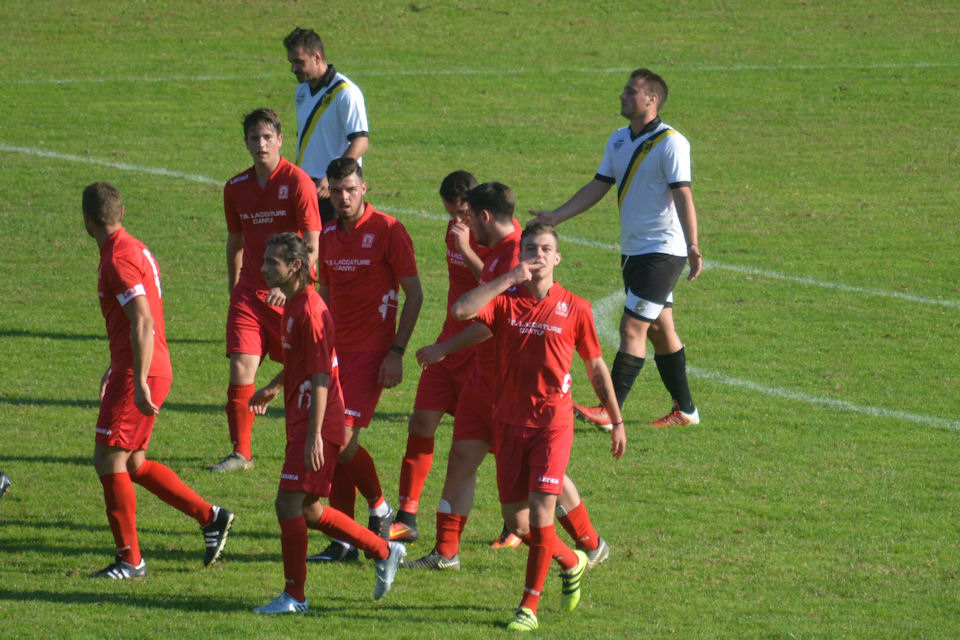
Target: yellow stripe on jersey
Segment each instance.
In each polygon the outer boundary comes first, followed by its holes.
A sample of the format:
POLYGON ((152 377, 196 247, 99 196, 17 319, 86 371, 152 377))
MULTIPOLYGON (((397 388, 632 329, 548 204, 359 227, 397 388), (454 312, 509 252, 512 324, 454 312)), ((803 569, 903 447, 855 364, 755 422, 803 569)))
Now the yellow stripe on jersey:
POLYGON ((618 207, 622 207, 623 201, 639 166, 651 151, 661 142, 671 135, 678 133, 674 130, 667 128, 655 134, 641 144, 635 152, 629 163, 623 180, 618 188, 618 207))
POLYGON ((318 122, 337 94, 343 89, 351 85, 345 81, 341 80, 322 97, 308 118, 306 129, 300 137, 295 164, 298 166, 302 165, 303 152, 306 148, 318 122))

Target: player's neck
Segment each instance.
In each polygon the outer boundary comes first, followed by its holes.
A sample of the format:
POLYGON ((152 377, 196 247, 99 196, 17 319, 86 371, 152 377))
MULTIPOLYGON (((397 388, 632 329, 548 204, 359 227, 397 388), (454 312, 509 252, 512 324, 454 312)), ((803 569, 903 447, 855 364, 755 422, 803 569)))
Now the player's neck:
POLYGON ((123 227, 120 223, 115 225, 109 225, 101 227, 94 227, 91 234, 97 242, 98 247, 102 247, 109 239, 113 235, 123 227))
POLYGON ((261 187, 264 187, 272 174, 278 166, 280 162, 279 156, 276 160, 268 163, 254 163, 254 169, 256 178, 261 187))
POLYGON ((645 113, 637 116, 637 117, 630 121, 630 127, 631 131, 634 136, 638 135, 643 132, 644 128, 658 118, 658 114, 655 112, 645 113))
POLYGON ((530 294, 539 300, 543 300, 548 295, 550 290, 554 283, 552 274, 539 280, 532 280, 524 284, 530 294))

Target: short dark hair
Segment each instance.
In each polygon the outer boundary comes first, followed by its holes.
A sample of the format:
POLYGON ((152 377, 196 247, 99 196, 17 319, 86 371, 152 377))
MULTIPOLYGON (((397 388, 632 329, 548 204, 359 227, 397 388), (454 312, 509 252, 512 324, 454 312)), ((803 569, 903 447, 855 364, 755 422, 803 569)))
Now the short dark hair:
POLYGON ((295 232, 286 232, 273 236, 267 243, 265 251, 271 247, 278 247, 279 255, 283 261, 289 264, 298 259, 302 262, 298 274, 298 289, 315 282, 311 272, 308 244, 295 232))
POLYGON ((93 222, 100 226, 104 226, 121 221, 123 204, 119 190, 111 184, 106 182, 95 182, 84 188, 82 196, 82 210, 93 222))
POLYGON ((558 247, 559 245, 559 238, 554 226, 548 223, 535 220, 528 222, 527 224, 521 233, 521 247, 524 240, 529 236, 534 236, 542 234, 549 234, 553 236, 558 247))
POLYGON ((645 68, 640 68, 635 70, 631 74, 630 78, 641 78, 644 82, 644 86, 647 92, 658 96, 658 112, 665 104, 668 97, 668 90, 667 85, 661 76, 650 70, 645 68))
POLYGON ((463 198, 468 204, 473 212, 478 213, 483 210, 489 211, 497 221, 507 221, 513 219, 516 203, 514 194, 508 186, 499 182, 488 182, 479 185, 469 190, 464 194, 463 198))
POLYGON ((328 180, 342 180, 355 173, 362 182, 363 178, 362 167, 356 159, 346 156, 333 159, 328 165, 326 173, 328 180))
POLYGON ((439 189, 439 194, 446 202, 457 203, 462 199, 467 191, 477 186, 478 182, 474 175, 464 170, 457 170, 447 175, 443 180, 439 189))
POLYGON ((283 43, 288 51, 298 48, 302 48, 307 53, 319 52, 322 58, 326 60, 324 45, 321 37, 313 29, 304 29, 297 27, 283 39, 283 43))
POLYGON ((282 133, 280 118, 274 109, 262 107, 251 112, 244 116, 243 120, 244 138, 248 135, 250 129, 259 124, 266 124, 274 128, 278 136, 282 133))

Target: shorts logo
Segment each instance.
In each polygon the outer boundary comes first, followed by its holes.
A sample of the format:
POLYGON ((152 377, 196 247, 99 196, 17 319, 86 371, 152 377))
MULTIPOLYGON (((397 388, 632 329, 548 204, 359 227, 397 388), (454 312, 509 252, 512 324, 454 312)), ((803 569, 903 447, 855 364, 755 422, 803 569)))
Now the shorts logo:
POLYGON ((361 244, 362 248, 368 249, 373 247, 374 239, 374 234, 366 233, 363 234, 361 244))
POLYGON ((349 415, 349 416, 357 418, 361 417, 361 413, 357 411, 349 409, 345 409, 345 415, 349 415))
POLYGON ((289 185, 280 185, 278 192, 278 200, 284 200, 288 199, 289 195, 289 185))
POLYGON ((285 480, 298 481, 300 480, 299 475, 295 474, 281 473, 281 479, 285 480))
POLYGON ((563 301, 559 301, 556 306, 556 314, 562 317, 568 317, 569 313, 569 304, 563 301))
POLYGON ((545 484, 560 485, 560 479, 545 476, 541 476, 538 478, 538 482, 545 484))
POLYGON ((103 435, 110 435, 112 434, 112 430, 108 429, 97 428, 95 429, 96 433, 103 435))
POLYGON ((647 306, 647 301, 640 299, 636 304, 633 309, 635 313, 642 316, 644 311, 647 306))

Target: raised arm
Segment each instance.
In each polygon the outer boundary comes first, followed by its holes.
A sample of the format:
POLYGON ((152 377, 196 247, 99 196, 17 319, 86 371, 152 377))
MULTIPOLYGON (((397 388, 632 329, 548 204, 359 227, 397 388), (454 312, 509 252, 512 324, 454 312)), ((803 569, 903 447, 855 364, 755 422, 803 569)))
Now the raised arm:
POLYGON ((579 190, 565 203, 552 211, 542 210, 530 210, 530 214, 536 217, 538 221, 548 223, 555 226, 589 209, 598 203, 606 194, 613 184, 594 178, 579 190))

